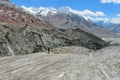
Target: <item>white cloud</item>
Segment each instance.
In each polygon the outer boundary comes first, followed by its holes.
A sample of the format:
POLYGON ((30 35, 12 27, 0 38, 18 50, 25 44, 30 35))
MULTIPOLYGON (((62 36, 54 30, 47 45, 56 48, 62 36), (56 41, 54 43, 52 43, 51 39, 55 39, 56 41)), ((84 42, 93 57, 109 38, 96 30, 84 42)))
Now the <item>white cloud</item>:
MULTIPOLYGON (((83 17, 87 20, 89 20, 89 19, 93 21, 95 21, 94 18, 100 17, 104 17, 106 15, 104 13, 100 11, 96 11, 94 12, 90 10, 86 10, 88 9, 82 11, 74 10, 69 7, 63 7, 59 9, 64 12, 70 12, 78 15, 83 17)), ((104 21, 105 21, 105 20, 104 19, 104 21)))
MULTIPOLYGON (((89 19, 93 21, 97 21, 96 20, 98 21, 98 19, 94 19, 100 17, 105 17, 105 14, 104 13, 100 11, 96 11, 94 12, 90 10, 86 10, 88 9, 82 11, 74 10, 70 8, 69 7, 69 12, 71 12, 75 14, 79 14, 78 15, 83 17, 87 20, 89 20, 89 19)), ((99 20, 106 22, 109 20, 106 18, 99 18, 99 20)))
POLYGON ((94 12, 90 10, 86 10, 88 9, 82 11, 74 10, 68 7, 69 8, 69 12, 71 12, 75 14, 77 14, 81 16, 97 16, 95 17, 100 16, 105 16, 105 14, 103 12, 99 11, 94 12))
POLYGON ((118 17, 120 17, 120 14, 117 14, 118 17))
POLYGON ((83 11, 79 11, 79 13, 87 16, 105 16, 105 14, 104 13, 99 11, 93 12, 89 10, 85 10, 83 11))
POLYGON ((116 14, 116 17, 113 17, 111 20, 112 23, 116 24, 120 24, 120 14, 116 14))
POLYGON ((120 18, 112 18, 111 22, 116 24, 120 24, 120 18))
POLYGON ((109 19, 107 18, 94 18, 94 21, 103 21, 105 23, 109 22, 109 19))
POLYGON ((109 3, 120 4, 120 0, 101 0, 102 3, 109 3))
POLYGON ((83 11, 79 11, 79 14, 87 16, 96 16, 96 13, 93 12, 89 10, 85 10, 83 11))
POLYGON ((97 16, 104 16, 106 15, 102 12, 96 12, 97 16))

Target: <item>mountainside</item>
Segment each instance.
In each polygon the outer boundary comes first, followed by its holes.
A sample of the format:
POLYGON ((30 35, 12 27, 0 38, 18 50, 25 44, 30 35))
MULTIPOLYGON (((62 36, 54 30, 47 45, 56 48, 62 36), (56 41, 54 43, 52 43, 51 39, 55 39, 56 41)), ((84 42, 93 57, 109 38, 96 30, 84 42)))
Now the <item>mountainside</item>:
POLYGON ((17 6, 16 5, 11 3, 11 2, 5 0, 1 0, 0 3, 0 23, 3 24, 7 24, 7 23, 12 25, 23 26, 27 24, 30 25, 39 26, 40 27, 41 26, 45 28, 52 27, 54 27, 49 24, 41 22, 38 18, 25 12, 26 11, 22 10, 24 9, 17 6))
POLYGON ((93 34, 100 37, 115 37, 116 35, 109 30, 100 26, 96 25, 95 23, 88 19, 86 19, 83 17, 77 14, 76 14, 68 9, 65 8, 64 10, 64 8, 57 10, 50 8, 44 8, 40 9, 38 13, 36 13, 36 14, 41 20, 46 21, 55 26, 59 28, 65 28, 63 29, 67 28, 71 28, 76 29, 74 28, 79 28, 83 30, 93 34))
POLYGON ((1 25, 0 28, 0 54, 3 55, 13 55, 24 54, 37 52, 47 50, 48 47, 53 48, 59 47, 62 46, 80 46, 95 50, 100 49, 108 45, 107 44, 107 43, 99 38, 93 35, 79 29, 48 29, 40 28, 29 26, 20 27, 5 25, 1 25))

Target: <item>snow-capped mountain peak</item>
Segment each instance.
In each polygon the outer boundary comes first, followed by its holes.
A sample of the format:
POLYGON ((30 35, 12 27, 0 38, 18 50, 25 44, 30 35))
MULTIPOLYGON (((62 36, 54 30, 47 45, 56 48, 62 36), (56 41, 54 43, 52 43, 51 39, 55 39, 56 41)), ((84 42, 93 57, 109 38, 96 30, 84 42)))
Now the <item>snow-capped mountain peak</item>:
POLYGON ((21 6, 24 10, 25 11, 31 14, 35 14, 34 15, 38 12, 39 9, 38 8, 28 7, 28 8, 24 6, 21 6))
POLYGON ((47 16, 49 14, 53 15, 57 13, 57 10, 54 8, 48 8, 40 7, 38 13, 36 14, 43 16, 47 16))
POLYGON ((31 14, 37 15, 46 16, 50 13, 52 15, 53 15, 57 13, 57 10, 55 8, 51 8, 50 6, 50 8, 40 7, 41 8, 28 7, 22 6, 22 7, 25 11, 30 13, 31 14))
POLYGON ((82 11, 74 10, 67 6, 59 8, 60 9, 56 9, 51 7, 47 8, 43 7, 38 8, 28 7, 22 6, 22 7, 25 11, 30 13, 31 14, 42 16, 44 16, 44 17, 48 15, 54 15, 58 13, 58 12, 63 13, 68 13, 66 14, 71 13, 76 14, 80 16, 84 17, 84 19, 89 20, 89 18, 85 16, 86 14, 85 13, 87 12, 83 11, 85 12, 82 11))
POLYGON ((54 15, 58 13, 58 12, 63 13, 69 14, 70 13, 76 14, 82 17, 87 20, 89 20, 89 18, 84 15, 82 11, 75 10, 67 6, 63 7, 62 7, 58 9, 52 8, 48 8, 40 7, 38 12, 37 15, 40 15, 46 17, 44 16, 50 15, 54 15))

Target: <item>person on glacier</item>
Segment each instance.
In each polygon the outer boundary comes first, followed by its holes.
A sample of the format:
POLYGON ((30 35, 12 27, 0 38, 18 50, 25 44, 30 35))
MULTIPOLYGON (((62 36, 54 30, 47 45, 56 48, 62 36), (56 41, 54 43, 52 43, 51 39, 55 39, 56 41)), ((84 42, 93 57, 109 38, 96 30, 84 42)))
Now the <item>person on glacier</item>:
POLYGON ((50 47, 48 47, 48 54, 50 54, 50 47))

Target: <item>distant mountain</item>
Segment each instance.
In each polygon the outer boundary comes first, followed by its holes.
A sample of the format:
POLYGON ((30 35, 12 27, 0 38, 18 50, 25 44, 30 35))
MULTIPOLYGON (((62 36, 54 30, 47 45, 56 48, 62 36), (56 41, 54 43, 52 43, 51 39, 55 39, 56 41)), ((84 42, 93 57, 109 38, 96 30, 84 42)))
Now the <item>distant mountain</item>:
POLYGON ((81 14, 77 12, 76 11, 71 9, 72 8, 67 7, 63 7, 59 9, 49 8, 39 8, 38 12, 36 14, 41 20, 46 21, 55 26, 59 28, 65 28, 63 29, 68 28, 73 28, 71 29, 79 28, 83 30, 93 34, 100 37, 115 37, 116 35, 106 28, 103 27, 96 24, 89 19, 83 16, 81 16, 81 14))
POLYGON ((116 33, 120 35, 120 24, 114 24, 109 26, 113 27, 110 29, 115 33, 116 33))
POLYGON ((110 30, 112 30, 116 24, 108 22, 98 21, 94 23, 100 26, 102 26, 109 29, 110 30))
POLYGON ((120 24, 109 23, 105 23, 101 21, 97 22, 94 22, 97 24, 109 29, 110 30, 115 33, 120 34, 120 24))

